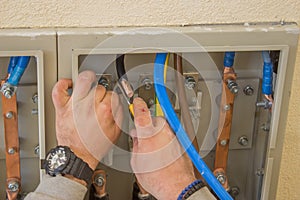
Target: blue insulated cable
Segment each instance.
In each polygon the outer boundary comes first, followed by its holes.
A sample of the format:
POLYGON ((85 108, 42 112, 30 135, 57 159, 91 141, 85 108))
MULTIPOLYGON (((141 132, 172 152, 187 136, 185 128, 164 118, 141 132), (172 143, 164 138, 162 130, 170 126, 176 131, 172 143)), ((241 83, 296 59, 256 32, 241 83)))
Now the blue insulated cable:
POLYGON ((10 60, 8 67, 7 73, 10 74, 12 73, 14 69, 17 64, 19 57, 17 56, 13 56, 15 57, 11 57, 10 60))
POLYGON ((234 63, 235 52, 225 52, 224 59, 224 67, 232 67, 234 63))
POLYGON ((22 56, 20 57, 19 57, 17 62, 14 68, 10 74, 9 79, 6 81, 11 85, 16 86, 18 85, 21 78, 24 72, 28 65, 30 58, 30 56, 22 56))
POLYGON ((273 83, 273 64, 272 64, 270 56, 268 51, 263 51, 262 54, 263 59, 264 63, 263 68, 262 87, 262 93, 266 95, 271 95, 273 92, 272 81, 273 83))
POLYGON ((226 191, 212 173, 200 156, 192 144, 172 107, 171 103, 168 97, 166 89, 164 83, 164 64, 166 59, 167 53, 158 53, 155 60, 154 67, 154 85, 157 97, 161 105, 162 109, 169 124, 175 133, 180 143, 186 151, 189 157, 196 167, 207 183, 221 200, 232 200, 232 198, 226 191))

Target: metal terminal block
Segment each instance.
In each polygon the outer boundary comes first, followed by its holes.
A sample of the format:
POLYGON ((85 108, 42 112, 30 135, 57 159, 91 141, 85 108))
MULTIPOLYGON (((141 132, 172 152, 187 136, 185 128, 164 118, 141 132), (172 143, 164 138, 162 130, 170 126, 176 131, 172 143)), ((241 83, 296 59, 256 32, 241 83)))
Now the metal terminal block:
POLYGON ((234 81, 230 79, 227 80, 227 85, 228 89, 232 92, 230 93, 237 94, 239 90, 238 88, 238 84, 234 81))
POLYGON ((4 83, 2 86, 1 91, 6 98, 9 99, 16 93, 17 87, 9 84, 10 83, 4 83))

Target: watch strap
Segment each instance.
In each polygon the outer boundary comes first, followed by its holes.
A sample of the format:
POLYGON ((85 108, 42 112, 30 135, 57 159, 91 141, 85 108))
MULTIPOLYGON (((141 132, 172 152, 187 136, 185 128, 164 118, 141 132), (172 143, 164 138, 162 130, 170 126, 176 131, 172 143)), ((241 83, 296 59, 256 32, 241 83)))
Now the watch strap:
POLYGON ((88 187, 91 183, 93 172, 93 171, 85 161, 78 157, 71 151, 71 157, 69 162, 67 166, 61 173, 63 175, 67 175, 65 174, 71 175, 76 178, 79 179, 83 180, 87 183, 88 187))

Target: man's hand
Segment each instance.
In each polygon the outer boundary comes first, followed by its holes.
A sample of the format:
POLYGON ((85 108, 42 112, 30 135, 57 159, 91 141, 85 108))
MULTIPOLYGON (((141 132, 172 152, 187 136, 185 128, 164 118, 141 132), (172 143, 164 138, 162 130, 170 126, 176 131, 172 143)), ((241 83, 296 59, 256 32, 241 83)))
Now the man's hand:
POLYGON ((94 72, 89 71, 85 71, 80 73, 76 81, 72 96, 68 95, 67 89, 72 87, 72 81, 68 79, 60 80, 55 86, 52 93, 52 96, 56 112, 56 132, 58 145, 69 146, 75 154, 89 164, 92 169, 95 169, 99 161, 107 152, 111 148, 112 144, 116 142, 120 134, 120 129, 118 125, 120 125, 122 120, 122 106, 120 106, 118 96, 110 92, 106 92, 104 87, 99 85, 92 88, 93 83, 96 83, 96 77, 94 72))
POLYGON ((176 199, 182 190, 191 183, 196 180, 193 171, 192 163, 183 152, 174 134, 167 123, 163 118, 151 118, 150 113, 145 102, 141 98, 136 98, 134 101, 135 122, 136 130, 132 131, 131 135, 133 136, 133 153, 131 163, 133 169, 139 182, 145 190, 146 190, 158 199, 168 200, 168 199, 172 200, 176 199))

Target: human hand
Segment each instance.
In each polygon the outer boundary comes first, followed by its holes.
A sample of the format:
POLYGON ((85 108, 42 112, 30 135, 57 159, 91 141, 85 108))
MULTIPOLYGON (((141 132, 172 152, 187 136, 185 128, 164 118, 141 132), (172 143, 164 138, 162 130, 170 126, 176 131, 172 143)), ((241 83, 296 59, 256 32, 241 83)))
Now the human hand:
POLYGON ((131 165, 139 182, 143 188, 158 199, 168 200, 168 199, 172 200, 176 199, 182 190, 191 183, 196 180, 193 170, 192 162, 188 158, 186 154, 183 154, 182 150, 174 134, 167 123, 163 118, 152 118, 145 102, 141 98, 136 98, 134 101, 135 125, 136 129, 131 132, 133 139, 133 154, 131 160, 131 165))
POLYGON ((58 145, 68 146, 79 157, 89 164, 92 169, 95 169, 98 163, 117 140, 120 134, 120 129, 118 125, 120 125, 122 120, 122 107, 119 103, 119 99, 117 95, 111 92, 106 92, 106 90, 103 86, 99 85, 91 89, 92 85, 96 82, 96 77, 94 72, 90 71, 85 71, 80 73, 76 81, 72 96, 68 95, 67 89, 72 87, 72 81, 68 79, 63 79, 57 82, 53 89, 52 97, 56 112, 56 133, 58 145))

